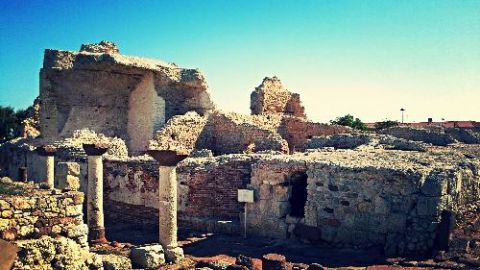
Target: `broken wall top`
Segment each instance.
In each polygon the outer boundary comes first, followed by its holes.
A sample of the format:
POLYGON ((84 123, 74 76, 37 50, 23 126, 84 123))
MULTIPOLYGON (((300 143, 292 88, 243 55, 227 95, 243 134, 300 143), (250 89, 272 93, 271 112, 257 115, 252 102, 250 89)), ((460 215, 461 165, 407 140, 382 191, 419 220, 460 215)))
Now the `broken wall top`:
POLYGON ((158 60, 148 59, 140 57, 128 56, 117 53, 119 49, 113 49, 110 51, 102 51, 99 49, 92 49, 86 50, 82 44, 83 51, 70 51, 50 49, 46 49, 44 55, 43 69, 62 70, 86 70, 95 71, 93 70, 119 73, 123 74, 142 75, 149 71, 163 75, 165 80, 170 80, 173 82, 181 83, 185 86, 198 89, 206 90, 208 86, 202 73, 197 69, 192 69, 180 68, 174 64, 168 63, 158 60))
POLYGON ((250 106, 252 114, 265 114, 269 115, 274 114, 282 114, 295 116, 304 118, 306 117, 305 112, 300 100, 300 95, 296 93, 292 93, 286 89, 279 79, 275 77, 265 77, 262 82, 251 94, 251 104, 250 106))

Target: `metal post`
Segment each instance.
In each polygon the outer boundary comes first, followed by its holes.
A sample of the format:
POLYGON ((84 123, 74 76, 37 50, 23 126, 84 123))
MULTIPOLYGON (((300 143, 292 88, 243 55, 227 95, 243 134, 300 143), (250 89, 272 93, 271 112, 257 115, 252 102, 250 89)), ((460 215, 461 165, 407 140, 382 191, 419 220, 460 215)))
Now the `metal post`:
POLYGON ((244 237, 246 240, 247 236, 247 203, 244 203, 244 237))

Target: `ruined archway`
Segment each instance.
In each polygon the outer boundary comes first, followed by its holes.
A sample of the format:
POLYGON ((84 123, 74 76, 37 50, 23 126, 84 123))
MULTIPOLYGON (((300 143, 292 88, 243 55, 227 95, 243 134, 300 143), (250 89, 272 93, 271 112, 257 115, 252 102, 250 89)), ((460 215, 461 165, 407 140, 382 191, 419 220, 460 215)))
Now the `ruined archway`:
POLYGON ((307 199, 307 181, 308 175, 304 172, 296 172, 291 175, 289 179, 289 184, 291 188, 289 199, 290 207, 290 216, 294 217, 303 218, 305 215, 305 206, 307 199))

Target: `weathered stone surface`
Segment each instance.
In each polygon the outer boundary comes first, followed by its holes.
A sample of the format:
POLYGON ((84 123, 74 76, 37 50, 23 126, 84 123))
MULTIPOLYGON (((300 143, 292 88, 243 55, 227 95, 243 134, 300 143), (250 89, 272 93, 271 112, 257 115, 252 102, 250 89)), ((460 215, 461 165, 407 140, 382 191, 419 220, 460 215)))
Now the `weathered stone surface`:
POLYGON ((165 257, 167 261, 167 262, 171 262, 173 263, 178 262, 182 259, 184 258, 184 253, 183 249, 179 247, 174 247, 176 248, 170 248, 165 250, 165 257))
POLYGON ((433 126, 428 128, 419 128, 399 126, 397 127, 393 127, 383 130, 382 133, 405 139, 430 143, 434 145, 443 146, 459 141, 460 142, 477 144, 480 143, 480 132, 475 132, 472 130, 462 130, 455 128, 445 128, 433 126))
POLYGON ((158 244, 153 244, 151 245, 141 246, 132 248, 130 256, 133 264, 139 267, 150 269, 158 269, 161 265, 165 263, 165 257, 162 246, 158 244))
POLYGON ((306 117, 303 106, 301 104, 300 98, 299 94, 289 92, 277 77, 265 77, 260 85, 251 93, 251 104, 250 106, 252 114, 281 114, 279 115, 285 114, 300 117, 306 117))
POLYGON ((107 54, 119 53, 119 50, 116 44, 112 42, 108 41, 101 41, 100 43, 84 44, 82 44, 80 50, 81 52, 100 53, 109 53, 107 54))
POLYGON ((104 270, 127 270, 132 269, 132 263, 130 259, 124 256, 113 254, 109 254, 107 255, 100 255, 102 259, 103 263, 104 270))
POLYGON ((362 133, 358 134, 337 134, 329 136, 318 136, 308 140, 305 145, 305 149, 311 149, 332 147, 336 149, 353 149, 361 147, 366 148, 377 148, 407 151, 425 151, 427 146, 425 143, 398 138, 388 135, 381 135, 366 133, 362 133))
POLYGON ((12 183, 12 185, 20 185, 23 189, 23 194, 13 195, 8 195, 0 194, 0 204, 2 207, 0 219, 0 238, 11 241, 37 238, 43 235, 55 236, 59 235, 67 237, 77 242, 81 247, 87 247, 86 239, 87 231, 84 226, 82 221, 83 217, 82 209, 83 205, 83 193, 77 192, 61 192, 57 190, 40 190, 34 189, 30 184, 12 183))
POLYGON ((56 176, 55 178, 56 182, 55 186, 62 190, 77 191, 80 187, 80 164, 76 162, 58 162, 56 168, 55 172, 56 176))
POLYGON ((94 260, 92 260, 93 255, 69 238, 61 237, 52 238, 48 236, 43 236, 39 239, 21 240, 15 242, 19 249, 17 258, 12 269, 63 269, 68 270, 83 269, 100 269, 95 267, 94 260))
POLYGON ((99 44, 84 45, 80 52, 53 50, 46 50, 40 77, 40 97, 42 104, 40 111, 40 124, 42 135, 49 140, 72 136, 75 130, 87 128, 110 137, 119 137, 125 141, 131 154, 137 154, 143 152, 156 131, 171 117, 193 110, 203 115, 214 108, 207 91, 207 85, 203 76, 198 70, 180 68, 175 65, 159 61, 121 55, 114 44, 103 42, 99 44))

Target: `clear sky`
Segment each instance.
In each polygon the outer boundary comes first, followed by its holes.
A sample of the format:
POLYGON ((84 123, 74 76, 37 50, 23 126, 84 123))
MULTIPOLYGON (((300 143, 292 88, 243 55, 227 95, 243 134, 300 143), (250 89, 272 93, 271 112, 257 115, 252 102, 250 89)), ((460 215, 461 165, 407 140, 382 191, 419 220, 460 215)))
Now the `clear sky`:
POLYGON ((0 104, 23 108, 29 105, 38 94, 38 73, 42 63, 43 51, 46 47, 78 51, 80 44, 109 40, 117 43, 122 53, 160 59, 186 67, 200 68, 207 78, 212 96, 219 109, 249 113, 249 95, 265 76, 278 76, 291 91, 300 93, 310 119, 325 122, 343 114, 351 113, 367 122, 388 119, 399 120, 401 107, 406 108, 407 121, 426 121, 427 117, 450 120, 480 120, 480 0, 380 0, 255 1, 239 0, 209 1, 118 1, 54 1, 0 0, 0 104))

